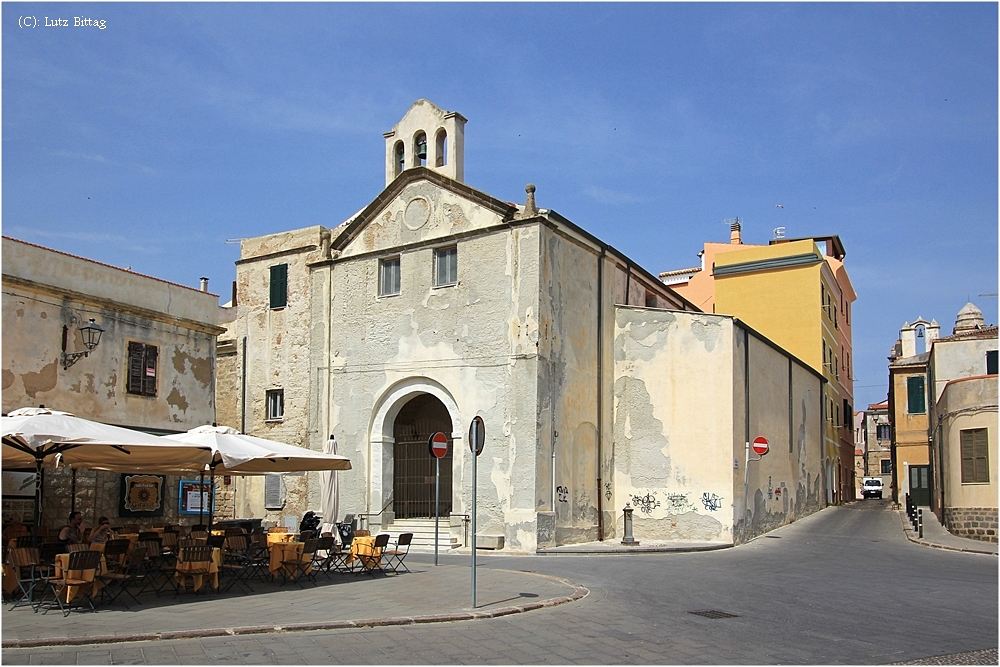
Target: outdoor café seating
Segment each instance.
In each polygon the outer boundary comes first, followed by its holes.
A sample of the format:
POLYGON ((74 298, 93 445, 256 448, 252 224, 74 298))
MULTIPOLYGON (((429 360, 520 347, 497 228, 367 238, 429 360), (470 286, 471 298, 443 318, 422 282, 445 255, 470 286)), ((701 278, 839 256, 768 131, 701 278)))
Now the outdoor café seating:
POLYGON ((223 555, 223 575, 229 581, 223 591, 227 591, 235 585, 243 592, 254 592, 249 583, 249 579, 254 573, 254 565, 250 542, 247 536, 243 534, 235 534, 225 538, 226 543, 223 555))
POLYGON ((357 573, 366 573, 374 575, 376 571, 380 571, 384 574, 382 555, 387 546, 390 537, 389 533, 382 533, 374 537, 368 536, 355 536, 351 546, 351 556, 347 562, 359 561, 362 566, 357 573))
POLYGON ((100 588, 96 577, 103 570, 104 559, 100 551, 86 550, 57 555, 55 572, 54 576, 44 578, 45 588, 42 599, 39 599, 37 608, 44 608, 46 613, 56 605, 66 617, 75 608, 73 602, 79 597, 93 611, 93 595, 100 588))

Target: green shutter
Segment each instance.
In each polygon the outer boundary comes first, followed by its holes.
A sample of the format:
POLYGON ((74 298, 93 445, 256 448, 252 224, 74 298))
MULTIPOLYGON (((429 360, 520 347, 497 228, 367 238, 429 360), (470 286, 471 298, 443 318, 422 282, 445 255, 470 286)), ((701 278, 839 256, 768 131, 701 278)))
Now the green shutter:
POLYGON ((270 308, 281 308, 287 306, 287 264, 270 266, 270 308))
POLYGON ((916 376, 907 378, 907 389, 908 393, 907 412, 910 414, 924 414, 926 411, 925 392, 924 377, 920 376, 916 376))
POLYGON ((986 360, 987 374, 993 375, 998 374, 998 350, 991 350, 986 352, 986 360))

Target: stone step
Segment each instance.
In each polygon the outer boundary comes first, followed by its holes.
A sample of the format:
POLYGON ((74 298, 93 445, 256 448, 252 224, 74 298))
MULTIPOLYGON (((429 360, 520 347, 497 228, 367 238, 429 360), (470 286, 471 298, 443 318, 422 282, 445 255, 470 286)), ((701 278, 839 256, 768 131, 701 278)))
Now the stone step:
MULTIPOLYGON (((391 542, 395 542, 401 533, 409 532, 414 534, 411 544, 411 548, 416 551, 433 551, 434 545, 434 520, 403 519, 395 521, 381 531, 389 533, 391 542)), ((438 535, 439 549, 444 550, 461 546, 457 538, 452 538, 450 534, 449 522, 446 518, 440 521, 438 535)))

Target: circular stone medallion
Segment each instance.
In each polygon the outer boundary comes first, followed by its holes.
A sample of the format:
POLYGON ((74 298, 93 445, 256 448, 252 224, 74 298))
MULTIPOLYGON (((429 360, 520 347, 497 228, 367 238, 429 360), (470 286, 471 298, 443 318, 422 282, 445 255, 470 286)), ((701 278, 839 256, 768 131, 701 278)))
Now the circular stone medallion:
POLYGON ((416 230, 422 227, 428 220, 430 216, 430 205, 426 198, 420 197, 415 197, 407 203, 404 213, 403 219, 405 226, 411 230, 416 230))

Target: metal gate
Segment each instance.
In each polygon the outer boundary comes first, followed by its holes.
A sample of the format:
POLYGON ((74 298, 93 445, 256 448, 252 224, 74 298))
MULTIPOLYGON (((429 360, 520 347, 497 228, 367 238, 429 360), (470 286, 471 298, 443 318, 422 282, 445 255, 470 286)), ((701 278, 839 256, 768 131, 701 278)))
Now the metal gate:
MULTIPOLYGON (((393 511, 396 518, 429 518, 434 516, 435 470, 435 459, 430 453, 428 443, 430 436, 439 431, 448 435, 451 431, 451 423, 446 409, 435 397, 425 395, 412 400, 402 409, 394 425, 394 458, 393 511)), ((441 459, 440 467, 441 477, 439 515, 447 518, 452 508, 452 443, 449 437, 449 449, 447 455, 441 459)))

